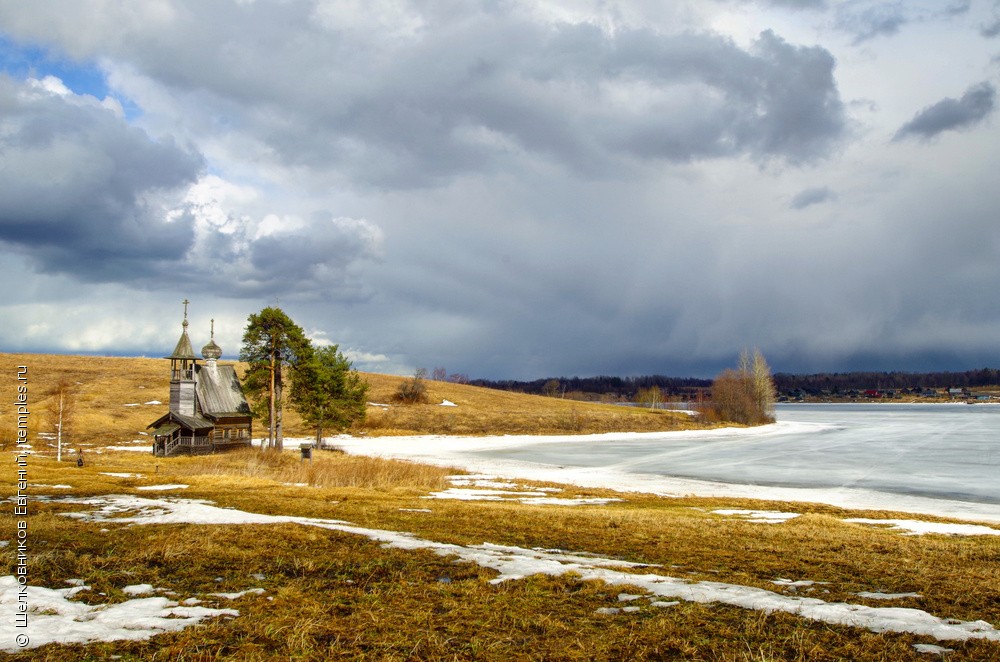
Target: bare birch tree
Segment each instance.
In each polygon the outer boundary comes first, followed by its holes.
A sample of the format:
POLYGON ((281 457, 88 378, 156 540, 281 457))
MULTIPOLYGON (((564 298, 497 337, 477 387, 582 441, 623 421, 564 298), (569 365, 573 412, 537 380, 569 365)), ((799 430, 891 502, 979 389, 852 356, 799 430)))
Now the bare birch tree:
POLYGON ((63 442, 68 436, 75 406, 75 386, 67 377, 61 377, 47 394, 51 399, 48 404, 47 409, 48 414, 52 417, 56 435, 57 461, 61 463, 62 448, 63 442))

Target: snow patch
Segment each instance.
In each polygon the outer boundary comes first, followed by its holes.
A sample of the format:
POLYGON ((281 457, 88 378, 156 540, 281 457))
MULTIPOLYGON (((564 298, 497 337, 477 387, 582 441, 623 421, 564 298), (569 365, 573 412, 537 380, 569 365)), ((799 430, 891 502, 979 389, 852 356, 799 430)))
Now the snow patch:
POLYGON ((792 580, 784 578, 780 578, 771 581, 773 584, 794 589, 801 587, 808 587, 817 584, 825 584, 828 582, 818 582, 811 580, 792 580))
POLYGON ((724 516, 737 517, 753 523, 759 523, 776 524, 783 523, 800 516, 798 513, 789 513, 777 511, 743 510, 733 509, 721 509, 711 511, 712 513, 724 516))
MULTIPOLYGON (((212 609, 194 606, 183 606, 164 597, 135 598, 122 603, 93 605, 71 601, 69 597, 83 588, 78 586, 62 589, 28 586, 25 601, 29 606, 28 627, 17 630, 30 642, 25 648, 34 648, 53 643, 67 644, 122 640, 146 640, 163 632, 175 632, 217 616, 238 616, 239 612, 232 609, 212 609)), ((0 580, 0 604, 5 612, 13 612, 18 604, 19 585, 15 576, 2 576, 0 580)), ((4 637, 0 642, 0 650, 12 653, 25 649, 18 646, 13 637, 4 637)))
POLYGON ((592 505, 602 505, 621 500, 617 498, 561 498, 546 496, 539 496, 536 491, 522 491, 518 492, 502 490, 463 488, 452 487, 440 492, 436 492, 421 498, 436 499, 448 499, 470 501, 514 501, 529 505, 556 505, 569 506, 592 505))
POLYGON ((914 535, 935 534, 969 536, 978 535, 1000 535, 1000 529, 979 525, 930 522, 915 520, 889 520, 858 518, 844 519, 845 522, 879 526, 888 526, 889 530, 903 532, 907 535, 914 535))
POLYGON ((252 588, 240 592, 218 593, 211 593, 209 595, 226 599, 233 600, 240 598, 246 595, 263 595, 266 591, 262 588, 252 588))
POLYGON ((935 654, 941 656, 947 653, 953 652, 955 650, 932 644, 914 644, 913 647, 917 652, 927 654, 935 654))
POLYGON ((496 480, 494 476, 486 475, 456 475, 446 477, 455 486, 440 492, 436 492, 424 498, 465 500, 470 501, 480 500, 485 501, 515 501, 529 505, 559 505, 564 506, 601 505, 622 500, 617 498, 557 498, 546 495, 549 493, 560 492, 562 488, 523 486, 513 482, 496 480))

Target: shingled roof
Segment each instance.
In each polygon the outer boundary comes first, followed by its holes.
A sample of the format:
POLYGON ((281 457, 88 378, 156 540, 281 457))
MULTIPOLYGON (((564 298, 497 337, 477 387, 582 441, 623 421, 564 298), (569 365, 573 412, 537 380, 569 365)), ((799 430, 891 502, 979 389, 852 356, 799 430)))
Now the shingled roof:
POLYGON ((242 392, 234 367, 230 365, 209 365, 198 366, 196 376, 197 385, 196 390, 199 404, 203 415, 210 417, 241 415, 250 415, 250 409, 242 392))

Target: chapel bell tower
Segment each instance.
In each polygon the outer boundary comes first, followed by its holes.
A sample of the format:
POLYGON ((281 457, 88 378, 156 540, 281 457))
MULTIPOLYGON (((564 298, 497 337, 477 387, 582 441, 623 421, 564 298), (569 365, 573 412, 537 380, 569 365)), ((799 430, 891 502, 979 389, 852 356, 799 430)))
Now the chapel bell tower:
POLYGON ((182 334, 172 354, 166 358, 171 361, 170 397, 169 410, 174 413, 186 416, 195 416, 195 392, 196 388, 195 373, 195 367, 198 359, 193 350, 187 331, 188 324, 187 315, 187 307, 189 302, 186 298, 183 302, 184 308, 184 318, 182 324, 182 334))

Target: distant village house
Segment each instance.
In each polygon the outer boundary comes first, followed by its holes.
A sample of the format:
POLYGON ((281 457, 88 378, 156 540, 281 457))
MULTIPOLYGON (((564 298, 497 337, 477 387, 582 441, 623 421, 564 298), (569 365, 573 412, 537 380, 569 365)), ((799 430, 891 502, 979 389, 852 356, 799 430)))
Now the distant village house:
POLYGON ((234 366, 217 364, 223 350, 214 341, 214 319, 212 323, 210 342, 202 348, 201 357, 195 356, 188 334, 187 306, 189 302, 185 300, 181 336, 172 354, 165 358, 169 360, 171 373, 169 412, 147 426, 153 429, 153 455, 166 457, 185 454, 204 454, 251 446, 252 420, 250 408, 244 396, 234 366))

